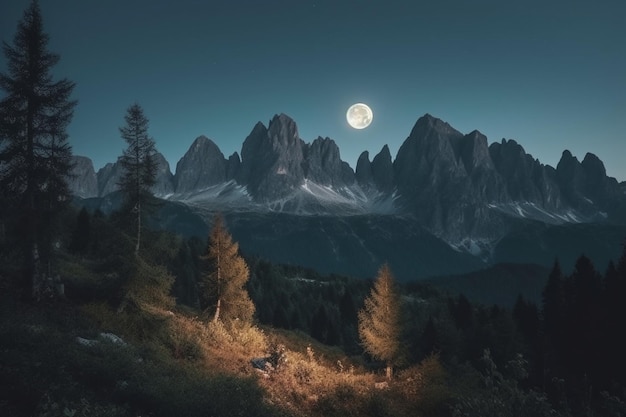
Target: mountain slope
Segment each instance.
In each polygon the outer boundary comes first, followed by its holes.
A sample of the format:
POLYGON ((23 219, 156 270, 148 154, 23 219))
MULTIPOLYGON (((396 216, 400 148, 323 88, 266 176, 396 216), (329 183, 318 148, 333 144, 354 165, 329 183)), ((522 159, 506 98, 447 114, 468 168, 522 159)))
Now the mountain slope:
MULTIPOLYGON (((332 139, 319 137, 309 144, 300 138, 295 121, 284 113, 273 117, 267 127, 259 121, 242 144, 241 158, 237 152, 226 159, 215 143, 203 136, 197 138, 177 165, 173 176, 165 159, 160 162, 161 169, 155 192, 158 196, 180 204, 208 225, 215 211, 236 214, 243 238, 252 250, 281 262, 300 262, 330 272, 335 271, 358 275, 370 275, 376 263, 395 258, 404 277, 423 277, 450 269, 443 258, 457 259, 453 253, 461 253, 473 261, 460 260, 459 272, 501 261, 532 262, 544 265, 560 253, 559 240, 547 244, 541 230, 561 230, 552 226, 563 226, 563 230, 576 230, 575 225, 587 225, 590 235, 605 236, 612 225, 626 225, 626 195, 623 185, 608 176, 601 161, 589 152, 581 162, 568 151, 564 151, 557 168, 545 165, 527 153, 518 142, 506 139, 488 145, 487 138, 476 130, 464 135, 445 122, 428 114, 419 118, 393 160, 386 144, 371 161, 367 150, 360 155, 355 172, 341 159, 339 147, 332 139), (434 247, 445 246, 431 258, 440 264, 436 268, 428 257, 428 247, 418 242, 420 235, 434 247), (419 265, 413 274, 409 266, 413 261, 419 265), (261 246, 264 238, 275 248, 261 246), (524 233, 534 233, 533 238, 524 238, 524 233)), ((114 191, 120 174, 118 164, 108 164, 97 173, 97 195, 104 196, 114 191)), ((88 163, 82 160, 71 188, 77 196, 87 197, 93 194, 88 163)), ((605 247, 597 240, 595 248, 605 247)))

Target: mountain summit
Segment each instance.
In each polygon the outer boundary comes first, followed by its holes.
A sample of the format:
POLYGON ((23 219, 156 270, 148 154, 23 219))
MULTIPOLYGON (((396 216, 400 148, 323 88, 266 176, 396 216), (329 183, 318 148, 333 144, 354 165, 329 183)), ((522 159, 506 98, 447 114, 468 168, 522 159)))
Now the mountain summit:
MULTIPOLYGON (((458 250, 489 257, 496 244, 522 222, 530 221, 550 225, 573 223, 626 223, 626 195, 615 179, 607 177, 603 163, 594 154, 587 154, 581 163, 569 151, 565 151, 556 169, 533 158, 514 140, 503 139, 488 146, 486 137, 476 130, 464 135, 445 122, 428 114, 419 118, 393 160, 386 144, 371 162, 367 150, 359 156, 355 173, 340 156, 340 149, 332 139, 319 137, 309 144, 300 138, 295 121, 285 114, 277 114, 266 125, 258 121, 242 144, 241 157, 236 153, 226 159, 215 143, 203 136, 198 137, 176 166, 176 173, 172 176, 165 160, 160 161, 161 170, 155 192, 163 198, 188 204, 205 215, 214 210, 262 213, 280 213, 299 216, 323 216, 342 219, 355 215, 399 216, 412 221, 458 250)), ((118 164, 108 164, 97 173, 97 186, 89 159, 76 156, 75 177, 69 185, 78 197, 103 196, 115 190, 119 169, 118 164)))

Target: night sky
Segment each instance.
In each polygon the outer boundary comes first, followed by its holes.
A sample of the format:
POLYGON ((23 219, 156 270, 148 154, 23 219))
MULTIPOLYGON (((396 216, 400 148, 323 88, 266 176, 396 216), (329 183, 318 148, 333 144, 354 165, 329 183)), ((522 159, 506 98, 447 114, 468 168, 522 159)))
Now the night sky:
MULTIPOLYGON (((213 1, 171 0, 40 0, 46 32, 51 36, 50 49, 62 56, 54 74, 77 82, 74 97, 79 100, 69 132, 74 153, 91 157, 96 169, 117 159, 125 145, 118 132, 128 105, 138 101, 150 120, 150 133, 174 170, 175 164, 201 133, 215 141, 227 157, 239 149, 257 121, 268 122, 274 114, 285 113, 296 120, 301 138, 310 143, 318 136, 329 136, 338 143, 342 156, 354 169, 359 152, 369 149, 371 158, 387 143, 393 157, 418 118, 427 112, 467 134, 476 128, 488 137, 489 143, 505 138, 517 140, 529 154, 555 167, 564 149, 568 149, 581 160, 588 151, 603 159, 609 175, 626 181, 626 0, 590 1, 495 1, 470 0, 421 2, 415 0, 355 1, 247 0, 213 1), (350 129, 344 116, 348 106, 356 102, 365 102, 374 110, 374 122, 365 130, 350 129)), ((0 39, 10 43, 29 0, 9 0, 0 5, 0 39)), ((0 71, 7 72, 5 56, 0 56, 0 71)))

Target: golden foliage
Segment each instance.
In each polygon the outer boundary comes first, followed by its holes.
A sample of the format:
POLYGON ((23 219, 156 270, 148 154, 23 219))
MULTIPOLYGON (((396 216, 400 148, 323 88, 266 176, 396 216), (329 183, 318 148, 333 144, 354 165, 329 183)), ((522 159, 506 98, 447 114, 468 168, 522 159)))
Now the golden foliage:
POLYGON ((394 278, 388 265, 384 264, 380 269, 370 296, 366 298, 364 308, 358 313, 358 328, 361 341, 365 350, 375 358, 391 364, 398 360, 400 352, 400 337, 401 333, 400 318, 400 297, 395 287, 394 278))
POLYGON ((209 302, 215 304, 215 317, 227 321, 237 320, 247 323, 251 323, 255 309, 254 305, 245 288, 249 278, 249 269, 243 258, 239 254, 239 248, 237 243, 232 241, 232 237, 227 231, 221 216, 216 216, 213 227, 209 236, 209 246, 207 254, 203 259, 208 260, 209 268, 203 275, 201 285, 203 292, 203 298, 209 302))

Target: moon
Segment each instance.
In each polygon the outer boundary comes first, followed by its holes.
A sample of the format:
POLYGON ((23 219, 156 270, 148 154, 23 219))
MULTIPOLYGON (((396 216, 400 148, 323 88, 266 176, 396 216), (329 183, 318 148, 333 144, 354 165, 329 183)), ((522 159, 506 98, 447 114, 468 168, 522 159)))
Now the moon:
POLYGON ((357 103, 350 106, 346 114, 346 118, 351 127, 358 129, 363 129, 368 127, 371 123, 373 119, 373 113, 370 107, 363 103, 357 103))

